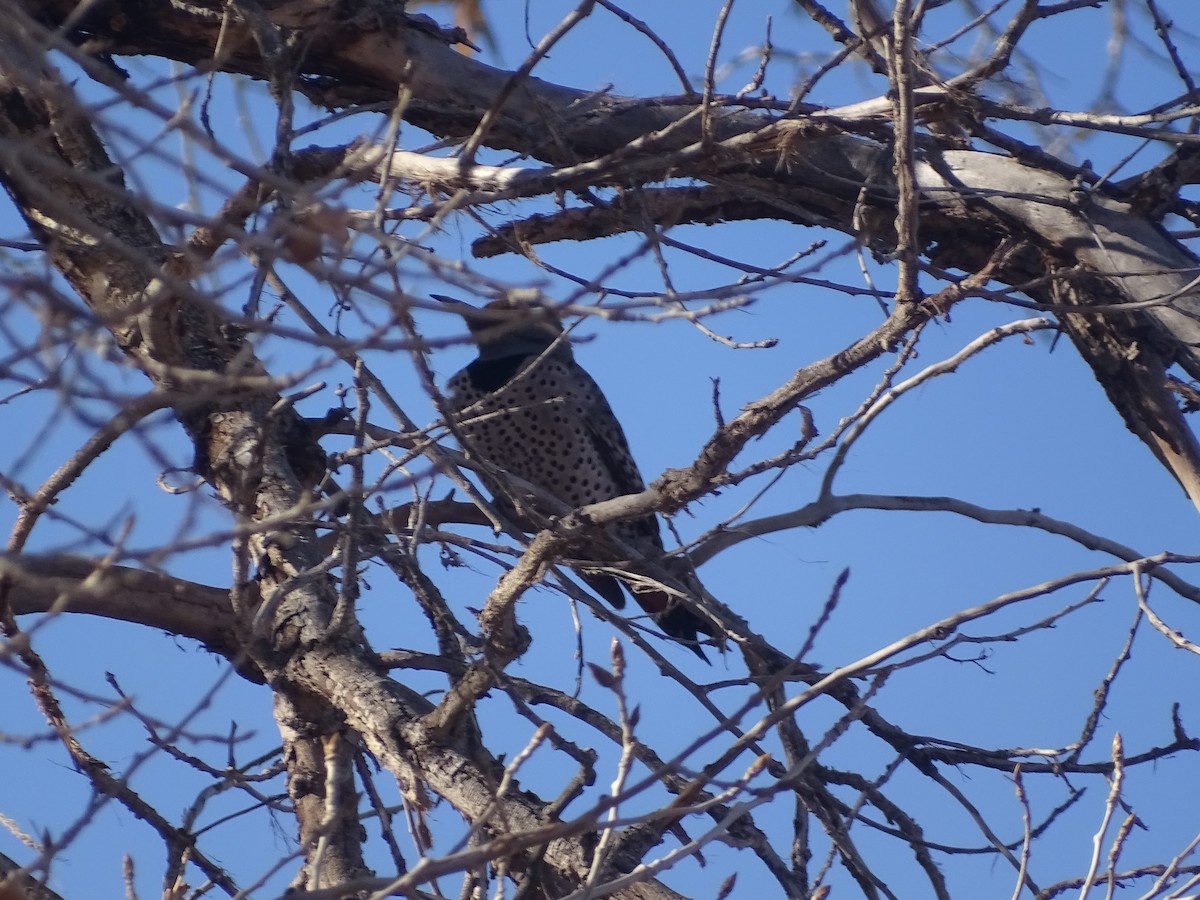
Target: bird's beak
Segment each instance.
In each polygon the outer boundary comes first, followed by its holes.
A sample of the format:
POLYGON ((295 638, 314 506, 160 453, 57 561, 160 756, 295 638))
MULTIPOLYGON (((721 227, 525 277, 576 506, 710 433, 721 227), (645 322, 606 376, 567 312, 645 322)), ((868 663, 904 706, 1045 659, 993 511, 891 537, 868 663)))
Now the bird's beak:
POLYGON ((475 310, 476 308, 465 302, 449 296, 436 294, 430 294, 431 298, 448 306, 455 308, 455 311, 463 312, 463 308, 475 310))
POLYGON ((485 331, 497 329, 511 324, 513 320, 511 312, 477 307, 467 302, 446 295, 430 294, 431 298, 444 305, 447 311, 457 314, 463 318, 468 329, 473 335, 485 331))

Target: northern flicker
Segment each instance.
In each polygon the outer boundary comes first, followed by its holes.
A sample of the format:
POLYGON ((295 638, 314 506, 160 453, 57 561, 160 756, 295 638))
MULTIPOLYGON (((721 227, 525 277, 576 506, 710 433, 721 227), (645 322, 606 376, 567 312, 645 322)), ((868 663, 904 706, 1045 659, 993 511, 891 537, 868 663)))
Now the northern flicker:
MULTIPOLYGON (((536 486, 573 508, 644 490, 644 483, 622 428, 599 386, 576 361, 559 322, 501 301, 490 303, 481 311, 451 298, 433 295, 463 313, 479 352, 478 358, 448 380, 448 407, 469 453, 536 486)), ((712 626, 661 589, 626 584, 631 596, 667 635, 684 642, 703 659, 708 660, 696 641, 698 633, 712 634, 712 626)), ((665 552, 656 515, 610 525, 612 535, 647 559, 659 560, 665 552)), ((621 583, 611 575, 580 573, 586 583, 617 610, 625 606, 621 583)), ((611 548, 595 548, 593 559, 614 562, 621 555, 611 548)), ((512 508, 496 485, 489 484, 503 508, 512 508)))

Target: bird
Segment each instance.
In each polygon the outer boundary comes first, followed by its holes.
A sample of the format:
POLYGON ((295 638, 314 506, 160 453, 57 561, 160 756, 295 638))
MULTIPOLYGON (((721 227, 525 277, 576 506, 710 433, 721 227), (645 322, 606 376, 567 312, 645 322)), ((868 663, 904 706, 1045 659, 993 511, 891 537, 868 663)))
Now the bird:
MULTIPOLYGON (((645 485, 623 429, 599 385, 578 362, 557 318, 547 310, 516 305, 507 300, 492 301, 480 309, 445 295, 431 295, 463 316, 478 351, 477 358, 447 380, 447 409, 468 454, 525 481, 572 508, 644 491, 645 485)), ((609 574, 581 572, 579 577, 618 611, 626 606, 621 584, 663 632, 708 661, 698 639, 700 634, 715 637, 713 626, 663 589, 624 582, 609 574)), ((661 559, 665 552, 657 516, 653 514, 608 525, 610 534, 648 559, 661 559)), ((481 476, 503 509, 514 508, 503 489, 486 475, 481 476)), ((617 561, 616 549, 596 548, 596 561, 617 561)))

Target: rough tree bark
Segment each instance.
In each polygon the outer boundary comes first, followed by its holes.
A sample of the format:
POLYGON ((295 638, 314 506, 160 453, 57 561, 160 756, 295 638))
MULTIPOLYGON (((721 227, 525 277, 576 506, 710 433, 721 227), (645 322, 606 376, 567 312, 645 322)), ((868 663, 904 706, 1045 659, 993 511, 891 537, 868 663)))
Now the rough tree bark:
MULTIPOLYGON (((676 510, 720 485, 733 458, 751 441, 851 367, 881 354, 969 292, 985 292, 989 280, 1016 286, 1059 318, 1122 418, 1200 508, 1200 447, 1167 380, 1170 365, 1200 379, 1200 304, 1194 256, 1159 226, 1168 205, 1028 154, 1024 160, 966 149, 932 135, 920 140, 911 161, 912 188, 902 189, 891 146, 894 106, 884 99, 841 110, 798 108, 790 118, 705 103, 700 96, 629 98, 581 91, 489 67, 455 52, 456 35, 383 0, 343 3, 296 0, 99 3, 80 11, 74 1, 0 3, 11 26, 0 38, 0 177, 55 265, 177 415, 196 448, 197 469, 218 492, 243 533, 244 578, 230 590, 204 587, 64 558, 0 558, 0 599, 7 598, 6 629, 17 634, 12 614, 46 609, 70 586, 69 609, 112 611, 112 592, 121 591, 120 616, 198 639, 271 688, 308 861, 321 845, 320 879, 310 867, 295 879, 299 887, 370 886, 353 815, 345 806, 331 816, 329 794, 347 781, 349 751, 361 743, 398 780, 414 810, 428 809, 431 794, 447 799, 487 836, 465 854, 521 874, 534 896, 567 896, 587 883, 596 822, 563 823, 544 799, 516 789, 500 794, 506 768, 481 742, 469 708, 452 717, 386 674, 353 616, 353 592, 323 575, 325 554, 312 527, 294 525, 324 467, 319 447, 235 326, 195 287, 196 257, 164 244, 106 152, 68 86, 33 49, 42 45, 78 55, 93 77, 120 86, 112 57, 150 55, 266 80, 331 108, 400 99, 406 120, 434 134, 466 141, 459 159, 438 161, 367 146, 300 151, 272 171, 243 173, 267 195, 272 179, 409 178, 441 191, 499 199, 690 177, 702 186, 644 192, 638 207, 661 223, 767 217, 842 230, 882 254, 913 252, 939 267, 971 273, 939 296, 898 303, 886 324, 836 357, 811 366, 716 430, 691 467, 667 473, 647 491, 564 517, 503 581, 489 602, 494 634, 513 627, 513 603, 581 532, 619 517, 676 510), (541 159, 547 168, 497 171, 473 161, 481 145, 541 159), (918 247, 895 229, 906 205, 919 210, 918 247)), ((642 227, 618 205, 518 223, 476 247, 479 255, 519 251, 538 242, 642 227)), ((978 117, 971 88, 1007 60, 999 49, 987 69, 912 91, 914 122, 978 117)), ((754 647, 744 621, 716 609, 758 678, 802 677, 854 709, 861 703, 843 673, 831 681, 754 647)), ((625 842, 608 866, 629 873, 672 823, 662 822, 625 842)), ((798 776, 798 791, 809 808, 834 807, 819 779, 798 776)), ((614 897, 677 897, 661 882, 647 880, 616 889, 614 897)), ((476 698, 495 683, 495 652, 473 668, 476 698)), ((907 754, 905 738, 882 718, 860 712, 878 734, 907 754)), ((809 752, 798 730, 787 743, 797 767, 809 752)), ((253 205, 222 223, 237 235, 253 205)), ((1181 134, 1177 140, 1190 153, 1199 139, 1181 134)), ((854 872, 869 895, 870 873, 854 872)))
MULTIPOLYGON (((883 101, 778 120, 747 110, 713 109, 703 116, 699 98, 625 98, 607 92, 589 93, 495 69, 454 52, 455 35, 390 3, 263 2, 262 8, 273 26, 288 35, 298 88, 322 105, 388 101, 403 92, 406 119, 436 134, 518 152, 559 167, 552 180, 555 190, 687 176, 758 199, 756 212, 741 210, 739 217, 792 218, 803 224, 823 224, 861 237, 885 253, 895 248, 894 222, 899 191, 886 138, 890 105, 883 101)), ((921 149, 914 173, 922 207, 921 240, 933 261, 945 267, 976 271, 1003 240, 1030 246, 992 277, 1017 286, 1051 309, 1067 304, 1097 307, 1126 303, 1138 305, 1121 316, 1084 313, 1066 317, 1069 333, 1126 423, 1200 506, 1200 448, 1165 380, 1165 369, 1173 363, 1200 379, 1200 295, 1194 287, 1196 258, 1135 207, 1129 192, 1104 185, 1084 169, 1068 174, 989 153, 950 149, 931 141, 921 149), (1077 286, 1064 295, 1065 280, 1077 286)), ((70 19, 75 5, 61 0, 30 7, 30 13, 55 29, 70 21, 79 39, 92 39, 103 52, 121 55, 151 54, 267 79, 278 78, 282 59, 263 53, 253 28, 221 4, 195 4, 212 15, 198 15, 167 3, 142 3, 136 13, 97 5, 79 23, 70 19)), ((919 121, 970 114, 969 90, 986 72, 974 71, 915 94, 915 116, 919 121)), ((494 191, 486 179, 472 178, 470 151, 440 183, 494 191)), ((692 203, 709 222, 723 213, 703 191, 692 203)), ((1190 154, 1196 135, 1175 138, 1190 154)), ((1008 61, 998 50, 987 72, 1008 61)), ((689 221, 687 208, 671 213, 676 221, 689 221)))

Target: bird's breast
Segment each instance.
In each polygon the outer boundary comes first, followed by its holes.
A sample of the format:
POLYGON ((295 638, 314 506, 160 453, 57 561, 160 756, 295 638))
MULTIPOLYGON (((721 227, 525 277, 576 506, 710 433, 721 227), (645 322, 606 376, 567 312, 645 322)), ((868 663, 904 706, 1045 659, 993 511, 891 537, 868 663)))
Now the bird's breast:
MULTIPOLYGON (((451 406, 458 419, 458 429, 469 453, 538 486, 572 507, 604 500, 641 487, 619 485, 592 436, 595 431, 589 419, 596 406, 593 388, 579 379, 568 366, 545 359, 532 369, 521 370, 520 365, 508 370, 513 374, 494 389, 490 380, 476 378, 480 370, 469 367, 450 379, 451 406)), ((496 374, 500 366, 485 369, 486 374, 496 374)))

